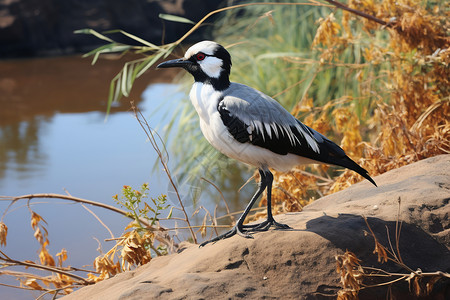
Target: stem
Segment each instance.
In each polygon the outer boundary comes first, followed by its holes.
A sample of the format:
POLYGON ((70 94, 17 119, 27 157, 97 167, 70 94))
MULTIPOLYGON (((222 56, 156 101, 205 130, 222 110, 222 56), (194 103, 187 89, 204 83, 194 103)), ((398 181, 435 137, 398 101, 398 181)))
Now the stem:
POLYGON ((349 7, 339 2, 332 0, 323 0, 331 4, 336 7, 340 8, 349 12, 380 24, 384 26, 391 27, 392 27, 392 23, 388 23, 374 16, 360 11, 349 7))
POLYGON ((228 10, 250 6, 261 5, 285 5, 294 6, 300 5, 323 6, 327 6, 327 5, 314 1, 310 1, 310 3, 287 3, 267 2, 251 3, 235 5, 226 7, 219 9, 213 11, 204 16, 200 21, 193 26, 190 30, 173 44, 178 45, 190 35, 203 23, 211 16, 218 13, 228 10))
POLYGON ((150 248, 158 255, 156 256, 162 256, 162 254, 155 248, 153 244, 150 244, 150 248))
POLYGON ((220 194, 223 201, 225 205, 227 211, 227 215, 229 215, 233 223, 235 222, 235 219, 233 215, 231 215, 229 207, 226 201, 222 192, 214 183, 207 179, 203 177, 201 177, 201 179, 212 185, 220 194))
MULTIPOLYGON (((152 145, 152 146, 158 155, 160 161, 166 173, 170 183, 174 190, 182 211, 185 217, 185 221, 187 224, 194 242, 197 243, 197 240, 194 231, 192 230, 188 215, 185 209, 184 205, 182 201, 177 187, 173 180, 171 175, 170 170, 164 157, 158 145, 154 135, 150 126, 145 118, 142 114, 140 110, 134 105, 134 101, 131 101, 131 108, 139 124, 144 131, 152 145)), ((165 147, 164 147, 167 157, 167 161, 169 156, 165 147)), ((164 144, 159 135, 156 133, 160 140, 164 144)))
MULTIPOLYGON (((30 200, 34 198, 38 198, 57 199, 68 200, 88 204, 99 207, 107 209, 113 211, 133 220, 135 219, 129 216, 129 213, 116 207, 106 204, 90 200, 80 198, 66 195, 49 193, 39 193, 37 194, 31 194, 14 197, 4 197, 0 198, 0 200, 6 200, 15 202, 22 199, 28 199, 30 200)), ((141 218, 138 218, 140 222, 149 227, 151 227, 151 225, 141 218)))
POLYGON ((8 257, 4 252, 0 251, 0 254, 4 256, 0 258, 1 260, 19 265, 23 265, 23 266, 35 268, 58 273, 77 279, 81 281, 86 285, 93 284, 81 276, 80 276, 64 271, 61 270, 57 268, 45 266, 27 262, 15 260, 8 257))
MULTIPOLYGON (((286 6, 288 5, 292 6, 297 5, 325 6, 328 6, 315 1, 310 1, 310 3, 279 3, 275 2, 257 3, 252 3, 242 4, 230 6, 215 10, 211 12, 206 15, 197 23, 190 30, 173 44, 178 45, 183 41, 196 30, 203 23, 211 16, 218 13, 228 10, 250 6, 261 5, 282 5, 286 6)), ((323 0, 338 8, 345 10, 354 14, 375 22, 388 27, 392 27, 392 24, 384 21, 374 16, 355 9, 349 7, 339 2, 332 0, 323 0)))

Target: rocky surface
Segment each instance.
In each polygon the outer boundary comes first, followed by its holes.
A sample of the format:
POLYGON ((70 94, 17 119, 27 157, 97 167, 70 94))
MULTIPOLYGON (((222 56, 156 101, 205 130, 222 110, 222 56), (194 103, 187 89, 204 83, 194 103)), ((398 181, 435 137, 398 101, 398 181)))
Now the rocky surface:
MULTIPOLYGON (((374 178, 379 187, 375 188, 366 180, 343 191, 322 198, 309 205, 302 212, 275 216, 278 221, 289 224, 294 229, 287 231, 272 230, 254 235, 254 239, 247 239, 237 236, 200 248, 191 244, 184 244, 181 253, 155 258, 148 264, 134 271, 121 274, 92 286, 83 288, 63 299, 239 299, 334 299, 340 285, 336 267, 335 256, 344 253, 347 249, 355 253, 363 266, 371 266, 394 272, 409 273, 394 263, 380 264, 373 253, 374 245, 373 237, 364 233, 368 230, 362 215, 366 216, 371 227, 380 242, 388 248, 387 230, 394 243, 396 220, 402 221, 399 249, 404 263, 413 270, 420 268, 423 272, 445 271, 450 273, 450 155, 440 155, 394 170, 374 178)), ((408 282, 402 281, 392 286, 389 291, 386 286, 361 290, 359 299, 386 299, 388 293, 395 299, 417 299, 409 294, 408 282)), ((436 285, 432 295, 419 299, 450 299, 450 280, 441 279, 436 285)))
POLYGON ((163 1, 155 0, 46 0, 0 0, 0 58, 65 54, 89 51, 103 42, 91 36, 73 34, 74 30, 86 28, 91 28, 101 32, 106 30, 121 29, 145 39, 154 43, 160 44, 164 35, 166 42, 174 41, 183 35, 193 25, 174 22, 163 21, 158 17, 160 13, 182 16, 193 21, 198 21, 209 12, 219 7, 225 1, 219 0, 167 0, 163 1))

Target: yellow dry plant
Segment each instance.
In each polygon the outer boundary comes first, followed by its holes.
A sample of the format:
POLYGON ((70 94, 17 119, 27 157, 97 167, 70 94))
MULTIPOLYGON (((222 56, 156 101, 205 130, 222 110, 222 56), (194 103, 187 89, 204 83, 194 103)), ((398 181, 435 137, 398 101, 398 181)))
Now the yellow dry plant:
MULTIPOLYGON (((387 27, 344 11, 338 18, 334 13, 321 20, 313 44, 314 48, 321 53, 319 64, 330 66, 342 66, 340 55, 348 47, 354 45, 362 45, 361 52, 365 62, 358 65, 351 65, 355 79, 361 81, 360 95, 349 95, 344 98, 332 100, 322 107, 313 107, 313 100, 307 96, 292 110, 294 115, 306 115, 302 120, 309 126, 325 134, 340 138, 340 145, 347 153, 373 176, 431 156, 450 153, 450 36, 450 11, 447 4, 432 3, 410 0, 370 0, 358 1, 352 0, 348 3, 349 7, 372 15, 387 22, 387 27), (365 108, 357 114, 354 105, 360 99, 376 99, 375 109, 365 108), (386 36, 383 43, 379 42, 382 34, 386 36), (362 25, 362 30, 354 29, 362 25)), ((336 178, 329 178, 327 166, 320 165, 312 167, 315 174, 311 174, 306 168, 300 167, 287 174, 275 172, 273 200, 277 212, 300 211, 301 207, 318 197, 339 191, 361 180, 361 176, 347 169, 336 178)), ((264 197, 259 205, 265 205, 266 201, 264 197)), ((293 63, 303 63, 292 59, 288 59, 293 63)), ((260 212, 257 217, 265 215, 260 212)))

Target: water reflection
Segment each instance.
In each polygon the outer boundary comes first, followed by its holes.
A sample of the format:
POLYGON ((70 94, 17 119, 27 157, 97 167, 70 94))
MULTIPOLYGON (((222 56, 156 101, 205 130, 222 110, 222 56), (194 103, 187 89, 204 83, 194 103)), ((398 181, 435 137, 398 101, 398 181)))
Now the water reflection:
POLYGON ((6 170, 11 169, 20 176, 18 180, 25 180, 30 176, 35 176, 39 174, 39 171, 45 163, 46 154, 41 152, 39 145, 39 137, 45 129, 46 119, 39 117, 32 117, 29 121, 25 121, 4 125, 0 127, 0 139, 1 143, 0 150, 0 190, 1 188, 2 180, 6 174, 6 170))
MULTIPOLYGON (((52 58, 0 61, 0 186, 8 170, 13 170, 22 179, 37 175, 46 163, 47 155, 42 152, 39 138, 44 135, 47 126, 57 113, 78 113, 98 111, 102 113, 106 110, 107 94, 110 80, 121 68, 127 58, 120 60, 100 60, 95 66, 91 66, 90 60, 79 57, 60 57, 52 58)), ((169 82, 175 73, 164 72, 149 72, 137 81, 130 97, 138 104, 141 100, 141 94, 150 82, 169 82)), ((128 110, 129 104, 125 100, 112 109, 112 114, 128 110)))

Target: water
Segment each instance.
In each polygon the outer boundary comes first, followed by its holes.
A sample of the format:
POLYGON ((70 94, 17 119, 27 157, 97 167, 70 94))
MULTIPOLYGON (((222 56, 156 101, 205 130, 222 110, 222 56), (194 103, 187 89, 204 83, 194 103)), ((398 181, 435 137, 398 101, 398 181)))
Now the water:
MULTIPOLYGON (((136 188, 146 181, 150 183, 150 195, 154 197, 167 192, 168 182, 163 172, 152 172, 157 158, 143 131, 129 110, 127 98, 115 107, 105 123, 106 101, 109 81, 121 68, 123 61, 102 61, 95 67, 90 66, 90 61, 79 57, 62 57, 47 59, 0 61, 0 195, 14 196, 37 193, 69 193, 74 196, 105 203, 113 204, 112 196, 120 192, 123 185, 129 185, 136 188)), ((108 231, 88 212, 78 204, 55 199, 36 199, 31 202, 31 209, 37 212, 47 221, 50 241, 49 251, 53 256, 63 248, 68 250, 69 257, 66 264, 79 267, 91 263, 97 255, 100 241, 105 252, 114 244, 102 241, 110 236, 108 231)), ((151 113, 155 107, 163 106, 162 110, 187 96, 179 91, 177 86, 168 83, 175 74, 172 70, 150 71, 138 81, 130 98, 137 102, 138 106, 147 117, 151 127, 161 126, 168 122, 168 116, 162 119, 163 114, 151 113)), ((33 238, 33 231, 30 225, 30 214, 25 200, 15 204, 3 220, 8 226, 7 246, 0 249, 15 260, 37 260, 39 245, 33 238)), ((90 207, 116 236, 120 235, 129 220, 113 212, 90 207)), ((31 299, 31 292, 0 287, 1 299, 31 299)), ((0 201, 0 212, 4 212, 10 202, 0 201)), ((1 276, 0 282, 16 284, 15 280, 6 280, 8 276, 1 276)))

